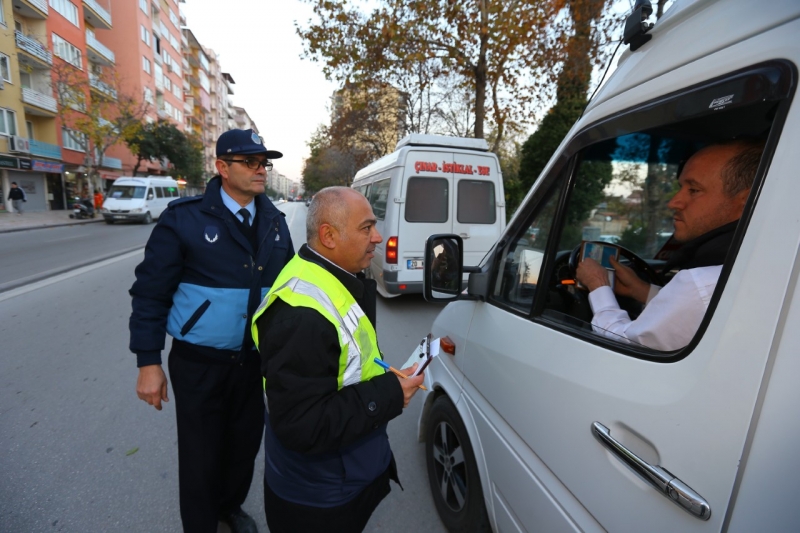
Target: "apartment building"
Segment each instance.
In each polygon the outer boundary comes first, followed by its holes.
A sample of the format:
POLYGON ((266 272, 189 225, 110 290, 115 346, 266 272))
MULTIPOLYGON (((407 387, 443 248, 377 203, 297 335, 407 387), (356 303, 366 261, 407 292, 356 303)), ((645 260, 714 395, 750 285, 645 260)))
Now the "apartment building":
MULTIPOLYGON (((68 208, 72 198, 88 188, 85 147, 75 142, 75 137, 67 135, 58 116, 58 107, 54 92, 58 70, 71 69, 88 88, 91 73, 114 64, 114 55, 94 38, 96 33, 112 29, 110 11, 97 0, 84 0, 78 3, 68 0, 0 0, 1 25, 9 30, 0 34, 0 67, 3 79, 3 89, 0 93, 0 187, 6 196, 11 181, 16 181, 27 193, 26 209, 33 211, 68 208)), ((106 171, 119 167, 119 161, 109 157, 104 164, 106 171)))
MULTIPOLYGON (((147 103, 146 121, 152 122, 158 119, 167 120, 174 123, 180 130, 184 131, 183 40, 178 2, 174 0, 110 0, 115 18, 114 31, 99 35, 99 40, 116 54, 116 73, 129 95, 147 103)), ((122 160, 122 173, 130 176, 138 160, 123 143, 109 149, 109 154, 122 160)), ((139 175, 167 173, 167 162, 142 161, 138 170, 139 175)))

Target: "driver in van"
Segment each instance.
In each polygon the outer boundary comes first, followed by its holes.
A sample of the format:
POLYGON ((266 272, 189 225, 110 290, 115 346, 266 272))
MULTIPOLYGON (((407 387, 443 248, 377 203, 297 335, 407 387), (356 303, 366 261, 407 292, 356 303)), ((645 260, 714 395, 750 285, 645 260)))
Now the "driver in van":
POLYGON ((664 268, 664 272, 675 269, 681 270, 662 288, 641 280, 633 270, 611 259, 616 275, 615 288, 611 289, 607 270, 592 259, 586 259, 577 266, 576 279, 590 290, 589 301, 594 314, 592 322, 595 331, 611 338, 624 339, 657 350, 668 351, 680 349, 689 343, 699 327, 713 293, 738 222, 750 192, 764 147, 764 142, 739 140, 708 146, 694 154, 686 163, 679 177, 679 190, 667 205, 673 212, 674 238, 683 245, 672 254, 664 268), (620 308, 614 294, 633 298, 646 306, 638 318, 632 321, 627 312, 620 308))

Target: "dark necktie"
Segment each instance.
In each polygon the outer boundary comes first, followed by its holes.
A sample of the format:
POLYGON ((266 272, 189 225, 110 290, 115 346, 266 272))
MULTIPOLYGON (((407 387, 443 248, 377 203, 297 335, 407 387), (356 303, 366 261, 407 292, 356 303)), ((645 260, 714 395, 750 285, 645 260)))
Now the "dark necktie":
POLYGON ((238 211, 238 214, 242 216, 244 225, 249 227, 249 222, 250 212, 245 208, 243 208, 238 211))

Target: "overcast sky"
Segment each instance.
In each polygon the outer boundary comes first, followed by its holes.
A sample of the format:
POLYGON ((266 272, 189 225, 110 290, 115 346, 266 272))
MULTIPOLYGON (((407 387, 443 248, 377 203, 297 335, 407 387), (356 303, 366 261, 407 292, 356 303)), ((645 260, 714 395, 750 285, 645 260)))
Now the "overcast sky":
POLYGON ((309 154, 306 143, 319 124, 329 122, 329 99, 337 85, 324 79, 320 64, 299 58, 302 52, 302 42, 295 32, 294 20, 304 24, 313 15, 310 6, 298 0, 187 0, 181 6, 187 24, 202 45, 215 51, 219 56, 223 71, 230 73, 235 82, 233 100, 234 104, 245 108, 258 127, 267 147, 283 152, 284 158, 274 161, 276 169, 293 181, 301 182, 303 161, 309 154))

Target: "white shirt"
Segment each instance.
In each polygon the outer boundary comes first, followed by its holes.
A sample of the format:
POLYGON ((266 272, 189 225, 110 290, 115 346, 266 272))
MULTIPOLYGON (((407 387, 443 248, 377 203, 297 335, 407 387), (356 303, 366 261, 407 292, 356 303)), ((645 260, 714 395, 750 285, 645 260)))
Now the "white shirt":
POLYGON ((696 333, 708 307, 722 268, 720 265, 683 270, 676 274, 670 282, 649 300, 642 312, 636 320, 631 320, 627 312, 620 309, 611 287, 603 286, 596 289, 589 294, 589 301, 594 314, 592 324, 595 331, 607 337, 634 343, 658 350, 667 351, 675 350, 685 347, 696 333))
MULTIPOLYGON (((236 217, 240 222, 244 222, 244 217, 238 212, 243 208, 226 193, 224 189, 220 188, 221 198, 224 204, 236 217)), ((254 199, 244 207, 250 214, 250 217, 248 223, 251 227, 255 214, 256 210, 254 199)))

